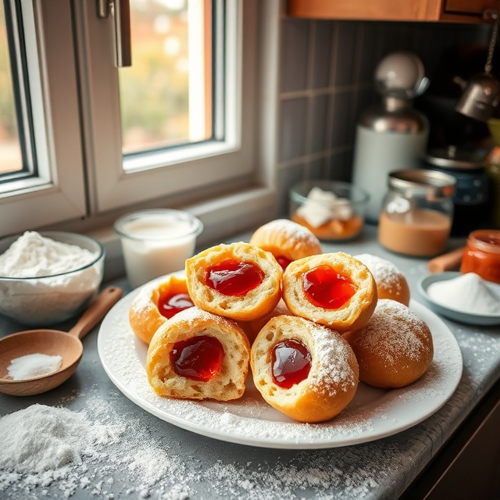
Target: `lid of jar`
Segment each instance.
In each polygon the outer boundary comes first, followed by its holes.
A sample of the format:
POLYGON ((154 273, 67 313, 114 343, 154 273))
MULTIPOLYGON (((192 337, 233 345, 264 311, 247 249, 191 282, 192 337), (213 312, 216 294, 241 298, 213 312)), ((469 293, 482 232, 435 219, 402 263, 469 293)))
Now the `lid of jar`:
POLYGON ((442 172, 431 170, 400 170, 389 173, 388 180, 388 184, 390 188, 402 193, 407 196, 416 195, 422 195, 433 199, 449 197, 453 194, 455 188, 456 180, 453 176, 442 172))
POLYGON ((471 151, 457 148, 456 146, 450 146, 447 148, 439 148, 430 150, 424 158, 427 163, 433 165, 446 169, 454 169, 467 170, 484 168, 486 156, 478 151, 471 151))

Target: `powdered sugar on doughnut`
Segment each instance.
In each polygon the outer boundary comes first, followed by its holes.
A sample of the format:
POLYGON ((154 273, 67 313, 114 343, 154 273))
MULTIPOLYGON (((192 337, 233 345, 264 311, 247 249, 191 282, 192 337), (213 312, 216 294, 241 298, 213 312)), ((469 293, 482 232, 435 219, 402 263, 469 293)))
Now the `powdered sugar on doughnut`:
POLYGON ((181 311, 175 315, 175 321, 181 321, 186 322, 189 328, 194 330, 197 325, 200 321, 204 322, 208 321, 216 327, 219 327, 223 325, 227 325, 228 323, 235 324, 234 322, 226 318, 201 309, 195 306, 181 311))
POLYGON ((358 345, 374 352, 389 364, 395 363, 402 353, 409 359, 417 360, 425 349, 422 339, 418 334, 425 323, 407 307, 395 301, 381 298, 378 302, 375 312, 367 325, 363 329, 364 333, 358 345))
POLYGON ((136 296, 131 304, 130 308, 132 312, 140 313, 155 305, 152 302, 152 293, 156 286, 154 285, 149 285, 141 290, 136 296))
POLYGON ((307 228, 287 219, 276 219, 266 224, 265 227, 271 231, 275 231, 284 235, 288 241, 293 241, 295 246, 299 248, 303 246, 307 248, 312 245, 316 245, 318 241, 316 236, 307 228))
POLYGON ((353 355, 351 348, 346 341, 335 332, 327 328, 305 320, 303 324, 307 325, 309 333, 313 339, 315 348, 314 353, 315 365, 315 369, 310 372, 308 380, 310 384, 317 392, 328 391, 329 395, 334 396, 339 389, 345 392, 350 388, 356 385, 356 376, 351 367, 350 360, 353 355))
POLYGON ((400 278, 402 274, 396 266, 391 262, 376 256, 369 254, 362 254, 354 256, 355 258, 363 263, 371 272, 377 284, 383 284, 386 288, 390 289, 394 288, 397 292, 401 292, 401 287, 400 278))

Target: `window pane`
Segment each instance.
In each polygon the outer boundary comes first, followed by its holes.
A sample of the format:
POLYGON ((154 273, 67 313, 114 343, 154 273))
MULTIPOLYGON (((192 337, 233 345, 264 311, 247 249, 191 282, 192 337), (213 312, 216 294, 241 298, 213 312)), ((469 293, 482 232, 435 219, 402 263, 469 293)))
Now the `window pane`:
POLYGON ((17 172, 23 169, 21 149, 19 138, 19 130, 16 113, 11 66, 9 51, 5 13, 3 1, 0 5, 0 174, 17 172))
POLYGON ((131 0, 132 67, 119 69, 123 146, 123 153, 131 153, 202 141, 212 137, 212 57, 211 2, 207 0, 131 0))

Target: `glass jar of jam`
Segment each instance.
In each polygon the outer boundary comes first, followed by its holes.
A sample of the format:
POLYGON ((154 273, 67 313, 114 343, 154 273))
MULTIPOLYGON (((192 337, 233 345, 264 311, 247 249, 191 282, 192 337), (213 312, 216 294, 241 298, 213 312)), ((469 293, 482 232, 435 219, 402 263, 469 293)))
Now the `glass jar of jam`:
POLYGON ((491 282, 500 283, 500 231, 490 230, 478 230, 470 233, 464 253, 461 268, 462 273, 474 272, 486 280, 491 282))

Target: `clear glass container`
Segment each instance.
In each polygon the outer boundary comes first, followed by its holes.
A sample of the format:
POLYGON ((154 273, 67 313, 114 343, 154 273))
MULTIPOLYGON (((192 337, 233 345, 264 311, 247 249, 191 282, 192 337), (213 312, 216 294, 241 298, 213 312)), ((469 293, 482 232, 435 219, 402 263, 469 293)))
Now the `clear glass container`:
POLYGON ((290 218, 297 223, 306 227, 321 240, 347 240, 352 239, 359 235, 363 228, 365 212, 369 197, 367 193, 354 185, 345 182, 315 179, 301 182, 293 186, 290 192, 290 218))
POLYGON ((456 181, 452 176, 441 172, 421 170, 401 170, 389 174, 388 181, 389 190, 385 197, 379 221, 378 239, 381 245, 391 251, 406 255, 420 257, 429 257, 437 255, 445 251, 451 228, 453 215, 453 203, 452 198, 456 181))

